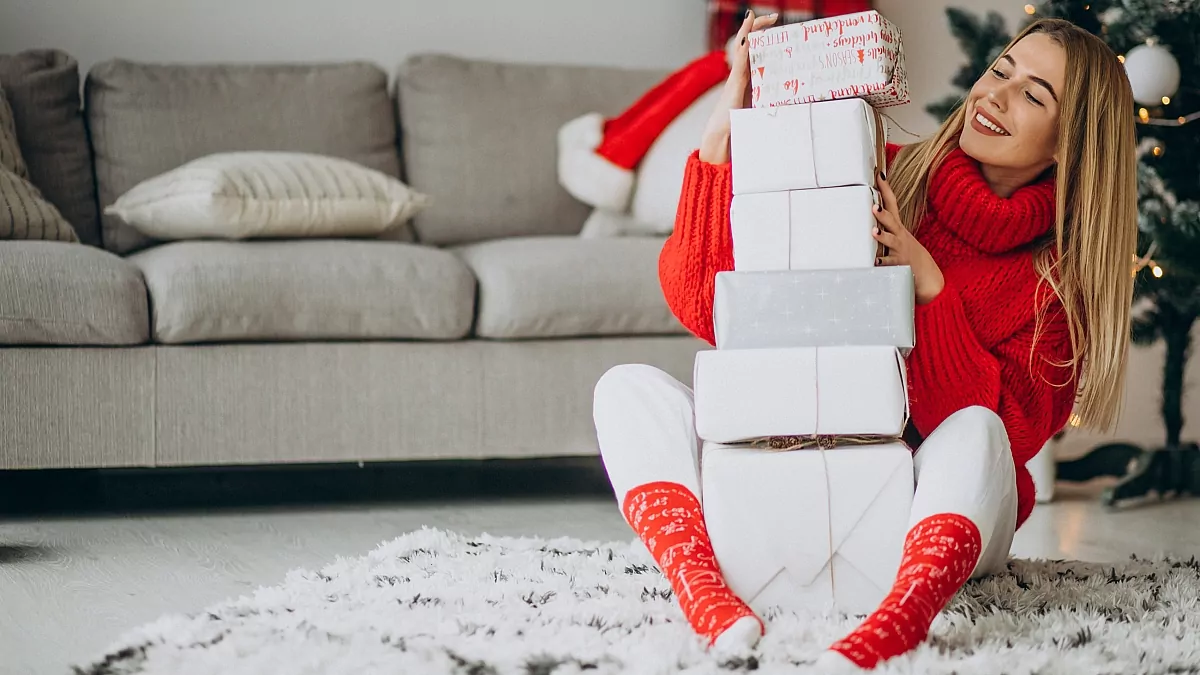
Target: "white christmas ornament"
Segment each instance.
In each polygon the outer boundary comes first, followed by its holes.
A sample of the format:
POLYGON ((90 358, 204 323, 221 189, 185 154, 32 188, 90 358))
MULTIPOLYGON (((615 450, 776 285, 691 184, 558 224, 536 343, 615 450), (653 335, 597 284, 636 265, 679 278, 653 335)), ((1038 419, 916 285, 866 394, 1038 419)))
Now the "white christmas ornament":
POLYGON ((1139 103, 1146 106, 1162 105, 1162 98, 1174 95, 1178 88, 1181 74, 1178 62, 1168 50, 1158 44, 1143 44, 1132 49, 1126 54, 1124 64, 1130 83, 1134 99, 1139 103))

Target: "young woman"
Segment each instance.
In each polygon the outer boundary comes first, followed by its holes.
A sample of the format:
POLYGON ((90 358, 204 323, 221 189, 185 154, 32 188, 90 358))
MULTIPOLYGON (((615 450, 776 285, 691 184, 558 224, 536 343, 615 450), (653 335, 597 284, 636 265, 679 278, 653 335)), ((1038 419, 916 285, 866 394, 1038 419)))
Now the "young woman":
MULTIPOLYGON (((916 289, 916 346, 908 359, 912 425, 905 437, 915 449, 916 490, 898 576, 890 594, 866 621, 822 656, 822 662, 868 668, 911 649, 924 639, 933 619, 969 578, 1003 570, 1015 530, 1028 518, 1034 502, 1034 485, 1025 465, 1075 411, 1087 427, 1108 428, 1118 415, 1129 336, 1136 233, 1135 137, 1132 94, 1121 63, 1101 40, 1067 22, 1043 19, 1021 32, 974 85, 960 109, 928 140, 888 150, 888 166, 877 182, 885 207, 877 210, 875 236, 889 251, 877 264, 911 266, 916 289)), ((691 390, 655 367, 626 364, 606 372, 595 389, 594 416, 602 455, 625 517, 654 555, 694 629, 718 648, 755 645, 765 627, 727 586, 715 561, 701 513, 699 459, 691 390)), ((729 110, 747 105, 748 49, 742 40, 723 98, 687 167, 674 231, 660 255, 660 278, 668 304, 688 329, 712 344, 714 275, 733 268, 730 224, 729 110)), ((775 18, 747 15, 740 36, 769 25, 775 18)))

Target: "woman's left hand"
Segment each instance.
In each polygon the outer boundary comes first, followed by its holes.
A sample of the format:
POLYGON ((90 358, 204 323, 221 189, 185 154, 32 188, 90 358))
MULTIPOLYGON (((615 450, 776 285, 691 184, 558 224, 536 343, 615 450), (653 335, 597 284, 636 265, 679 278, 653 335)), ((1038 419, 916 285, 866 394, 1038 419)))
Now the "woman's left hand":
POLYGON ((945 282, 940 268, 926 249, 904 225, 901 220, 896 199, 890 187, 881 174, 877 180, 877 186, 884 204, 873 207, 877 225, 873 232, 874 238, 888 248, 887 255, 876 260, 876 266, 910 266, 914 279, 916 304, 925 304, 933 300, 944 288, 945 282))

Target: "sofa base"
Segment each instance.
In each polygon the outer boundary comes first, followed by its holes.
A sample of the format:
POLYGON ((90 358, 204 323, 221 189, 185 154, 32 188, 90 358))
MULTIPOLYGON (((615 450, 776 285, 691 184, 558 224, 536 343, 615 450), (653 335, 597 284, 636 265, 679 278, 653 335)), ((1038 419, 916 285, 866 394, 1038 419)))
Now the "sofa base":
POLYGON ((7 412, 0 420, 0 469, 176 466, 543 457, 592 455, 597 452, 591 409, 593 386, 606 369, 622 363, 649 363, 690 384, 694 354, 705 345, 689 335, 505 342, 473 340, 451 342, 289 343, 143 347, 126 349, 17 348, 0 350, 0 403, 7 412))

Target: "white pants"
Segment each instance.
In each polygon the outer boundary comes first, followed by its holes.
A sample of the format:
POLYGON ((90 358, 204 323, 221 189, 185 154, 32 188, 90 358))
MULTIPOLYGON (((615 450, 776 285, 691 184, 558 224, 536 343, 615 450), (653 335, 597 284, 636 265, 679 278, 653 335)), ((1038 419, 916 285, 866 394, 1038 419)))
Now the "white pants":
MULTIPOLYGON (((998 415, 984 407, 969 407, 950 416, 924 440, 914 458, 916 488, 909 524, 914 525, 928 516, 951 512, 970 518, 980 532, 982 554, 973 576, 987 575, 1004 569, 1015 531, 1016 515, 1015 471, 1007 434, 998 415)), ((658 481, 675 482, 688 488, 702 502, 700 471, 701 443, 695 431, 692 390, 661 370, 648 365, 633 364, 614 367, 603 375, 595 387, 594 419, 603 461, 619 502, 636 486, 658 481)))

